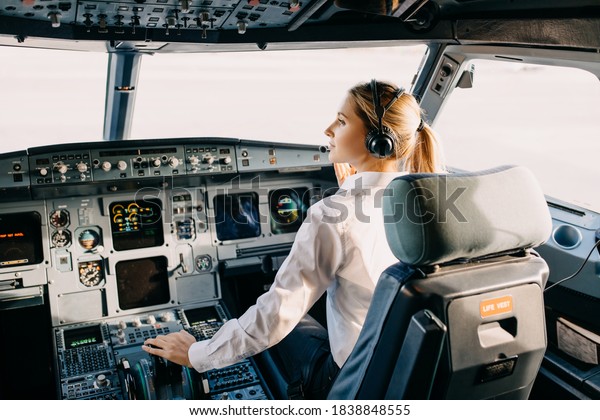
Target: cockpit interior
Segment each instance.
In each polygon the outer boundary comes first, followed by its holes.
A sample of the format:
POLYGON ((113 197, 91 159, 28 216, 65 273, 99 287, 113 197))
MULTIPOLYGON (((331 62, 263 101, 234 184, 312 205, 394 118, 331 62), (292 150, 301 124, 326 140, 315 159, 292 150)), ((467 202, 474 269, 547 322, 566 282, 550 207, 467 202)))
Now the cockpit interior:
MULTIPOLYGON (((92 52, 108 55, 101 135, 94 141, 64 138, 59 142, 17 142, 1 129, 11 121, 0 121, 0 399, 86 400, 91 399, 224 399, 251 400, 288 398, 277 365, 267 352, 244 359, 234 365, 200 374, 142 351, 144 340, 184 329, 198 340, 209 339, 227 320, 238 317, 270 287, 312 205, 336 193, 339 187, 325 142, 312 138, 303 143, 222 134, 228 132, 203 128, 203 119, 218 115, 236 125, 226 105, 210 107, 197 115, 182 106, 186 119, 195 120, 196 136, 132 138, 134 107, 145 86, 139 82, 146 57, 191 55, 208 60, 215 54, 244 53, 256 58, 269 51, 343 50, 422 45, 425 52, 407 87, 418 98, 428 122, 444 136, 447 130, 458 134, 442 147, 448 156, 448 172, 461 181, 474 169, 491 169, 496 146, 511 157, 500 164, 530 165, 521 155, 538 156, 532 173, 543 180, 543 206, 550 216, 550 234, 532 250, 536 257, 509 254, 519 262, 493 272, 493 284, 524 261, 538 279, 505 293, 496 291, 472 301, 483 318, 487 305, 500 305, 491 322, 470 339, 446 329, 456 304, 434 316, 428 308, 415 307, 411 322, 433 330, 419 344, 439 349, 414 354, 415 376, 406 377, 386 364, 364 374, 362 389, 348 395, 340 385, 334 398, 369 399, 398 398, 394 393, 368 394, 384 370, 392 384, 404 381, 409 389, 427 388, 427 392, 402 394, 414 398, 493 398, 499 393, 456 394, 436 384, 444 374, 450 384, 466 372, 451 374, 458 364, 447 343, 479 338, 485 348, 516 341, 519 357, 497 351, 492 358, 469 368, 482 386, 492 388, 531 361, 523 391, 505 398, 556 399, 599 399, 600 391, 600 203, 596 190, 600 174, 596 161, 600 147, 596 137, 577 134, 561 145, 511 140, 516 130, 523 139, 553 136, 547 120, 498 119, 513 103, 502 102, 501 91, 511 84, 509 65, 537 82, 538 68, 578 70, 590 76, 590 84, 572 87, 594 95, 571 121, 561 115, 545 115, 566 132, 586 124, 600 108, 600 4, 595 1, 405 0, 383 1, 325 0, 284 1, 256 0, 8 0, 0 3, 0 53, 11 50, 92 52), (481 133, 471 120, 478 107, 499 125, 481 133), (520 341, 529 331, 520 317, 537 319, 540 327, 525 344, 520 341), (479 75, 488 88, 474 99, 464 95, 477 90, 479 75), (433 386, 418 382, 419 372, 430 375, 433 386), (582 196, 576 200, 567 194, 578 188, 582 196), (503 140, 489 146, 486 136, 503 140), (487 73, 488 63, 500 63, 487 73)), ((495 210, 522 193, 518 215, 535 217, 538 201, 528 201, 529 179, 505 177, 518 184, 511 193, 489 184, 496 197, 481 207, 493 221, 495 210)), ((516 103, 534 96, 546 103, 572 89, 548 84, 531 94, 526 82, 516 103)), ((435 286, 414 287, 443 295, 449 290, 433 271, 420 270, 435 286)), ((309 313, 326 326, 325 307, 322 298, 309 313)), ((265 127, 275 103, 260 103, 265 127)), ((17 96, 0 101, 0 115, 17 103, 17 96)), ((154 107, 157 121, 163 107, 175 106, 166 98, 154 107)), ((238 100, 225 83, 220 92, 229 102, 238 100)), ((449 246, 470 248, 455 237, 443 238, 449 246)), ((320 84, 321 71, 316 66, 309 79, 320 84)), ((351 365, 339 381, 354 381, 351 365)), ((168 77, 174 81, 184 69, 176 68, 168 77)), ((10 84, 10 74, 0 71, 1 79, 10 84)), ((35 89, 36 80, 18 89, 35 89)), ((303 115, 298 106, 285 112, 303 115)), ((60 124, 69 125, 71 117, 66 114, 60 124)), ((369 318, 369 328, 383 328, 369 318)), ((470 259, 466 264, 489 264, 470 259)), ((361 361, 359 352, 350 364, 361 361)), ((244 56, 237 65, 244 70, 244 56)))

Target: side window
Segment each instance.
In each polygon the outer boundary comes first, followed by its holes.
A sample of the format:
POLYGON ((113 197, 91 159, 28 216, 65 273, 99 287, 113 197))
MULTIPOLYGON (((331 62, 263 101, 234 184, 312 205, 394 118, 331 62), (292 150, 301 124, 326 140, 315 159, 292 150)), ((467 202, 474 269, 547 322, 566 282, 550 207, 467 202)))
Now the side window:
POLYGON ((597 192, 600 173, 598 162, 600 155, 600 83, 596 75, 580 69, 482 60, 472 60, 475 66, 474 85, 472 89, 455 89, 435 122, 435 128, 441 135, 447 165, 458 169, 478 170, 506 164, 524 165, 534 172, 546 195, 595 211, 600 213, 600 196, 597 192))

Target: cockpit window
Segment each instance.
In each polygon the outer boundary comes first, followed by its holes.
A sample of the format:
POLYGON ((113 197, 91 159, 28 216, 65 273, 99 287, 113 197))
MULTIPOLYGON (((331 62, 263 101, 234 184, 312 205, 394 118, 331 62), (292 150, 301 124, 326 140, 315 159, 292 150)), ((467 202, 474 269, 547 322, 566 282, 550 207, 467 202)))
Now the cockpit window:
POLYGON ((466 170, 478 170, 505 164, 524 165, 533 171, 547 195, 600 213, 600 197, 596 192, 598 188, 598 157, 600 153, 600 142, 597 137, 600 130, 600 81, 593 74, 580 69, 479 60, 475 60, 474 88, 468 89, 455 89, 437 119, 435 127, 443 139, 445 156, 448 166, 466 170))
MULTIPOLYGON (((159 54, 143 56, 138 79, 131 138, 142 139, 184 137, 228 137, 268 141, 319 144, 325 141, 324 130, 335 116, 349 87, 357 83, 375 78, 392 81, 409 88, 427 49, 425 45, 342 49, 184 54, 159 54)), ((0 47, 0 79, 2 94, 0 98, 0 135, 3 152, 51 144, 103 140, 103 129, 108 57, 107 53, 0 47)))
POLYGON ((355 84, 375 78, 392 81, 409 88, 426 50, 426 45, 349 49, 188 54, 159 54, 143 57, 139 79, 136 106, 132 127, 132 138, 218 136, 270 141, 316 144, 325 142, 324 130, 335 117, 348 89, 355 84))
POLYGON ((25 149, 29 147, 61 143, 102 140, 105 90, 108 55, 104 53, 99 53, 2 47, 0 53, 0 124, 1 152, 25 149))

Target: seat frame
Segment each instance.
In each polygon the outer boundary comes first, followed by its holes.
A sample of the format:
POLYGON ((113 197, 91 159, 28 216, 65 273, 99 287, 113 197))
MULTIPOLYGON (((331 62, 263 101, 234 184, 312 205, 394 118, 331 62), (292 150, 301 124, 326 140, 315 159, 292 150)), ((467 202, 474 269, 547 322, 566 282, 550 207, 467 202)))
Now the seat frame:
POLYGON ((328 396, 329 399, 481 399, 498 398, 521 399, 527 398, 542 361, 547 344, 543 308, 543 291, 548 275, 547 263, 534 252, 522 251, 516 253, 422 269, 418 269, 400 262, 386 269, 379 280, 360 336, 351 354, 338 375, 328 396), (511 312, 482 318, 480 304, 484 301, 510 295, 513 303, 511 312), (481 341, 486 329, 498 334, 499 344, 491 345, 481 341), (415 363, 422 368, 415 370, 415 363), (415 335, 420 329, 424 333, 415 335))

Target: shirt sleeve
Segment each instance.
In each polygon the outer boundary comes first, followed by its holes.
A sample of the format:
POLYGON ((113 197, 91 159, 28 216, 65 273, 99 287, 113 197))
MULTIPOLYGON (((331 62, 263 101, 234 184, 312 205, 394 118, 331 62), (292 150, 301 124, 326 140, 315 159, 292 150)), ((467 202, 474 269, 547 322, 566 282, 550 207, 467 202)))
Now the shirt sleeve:
POLYGON ((240 318, 228 320, 210 340, 201 341, 192 345, 188 354, 191 363, 196 370, 201 372, 230 365, 261 352, 282 340, 298 323, 334 280, 334 274, 343 262, 344 251, 341 224, 336 222, 335 218, 325 215, 326 206, 322 201, 310 207, 306 219, 298 231, 290 253, 281 266, 269 290, 258 298, 256 304, 249 308, 240 318))

